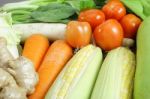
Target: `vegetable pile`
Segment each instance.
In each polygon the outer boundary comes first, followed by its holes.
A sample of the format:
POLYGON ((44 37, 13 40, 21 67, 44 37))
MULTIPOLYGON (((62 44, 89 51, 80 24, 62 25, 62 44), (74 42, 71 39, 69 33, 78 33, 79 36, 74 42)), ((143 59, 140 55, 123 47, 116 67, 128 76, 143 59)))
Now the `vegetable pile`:
POLYGON ((149 7, 150 0, 27 0, 26 1, 4 4, 0 9, 0 77, 0 99, 78 99, 150 99, 149 89, 150 91, 150 80, 149 76, 150 68, 150 39, 150 35, 149 31, 150 27, 150 5, 149 7))

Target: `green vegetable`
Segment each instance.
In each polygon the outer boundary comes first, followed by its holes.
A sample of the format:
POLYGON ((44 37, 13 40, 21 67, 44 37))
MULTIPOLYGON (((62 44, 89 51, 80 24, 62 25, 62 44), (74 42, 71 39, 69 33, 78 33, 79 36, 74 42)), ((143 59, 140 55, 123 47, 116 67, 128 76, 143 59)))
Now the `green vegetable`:
MULTIPOLYGON (((108 53, 103 63, 97 79, 94 89, 92 94, 91 99, 131 99, 133 86, 133 80, 135 68, 135 56, 133 52, 132 52, 128 49, 123 47, 119 47, 119 48, 113 50, 109 52, 108 53)), ((140 99, 144 99, 146 98, 142 98, 140 99)))
POLYGON ((76 8, 76 13, 79 13, 81 10, 93 8, 97 5, 92 1, 94 0, 66 0, 65 3, 67 3, 71 5, 75 10, 76 8))
POLYGON ((75 13, 75 9, 70 6, 71 5, 63 4, 56 3, 53 3, 49 4, 46 6, 39 7, 39 8, 31 13, 31 18, 32 16, 35 20, 45 22, 59 22, 64 19, 68 18, 74 14, 75 13))
POLYGON ((144 20, 139 28, 137 35, 137 65, 135 77, 134 95, 134 99, 150 99, 150 92, 149 94, 150 88, 150 76, 149 78, 150 72, 150 31, 149 33, 150 25, 150 17, 149 17, 144 20))
POLYGON ((105 5, 103 4, 106 4, 108 0, 94 0, 94 2, 95 2, 98 7, 99 5, 99 8, 101 8, 105 5))
POLYGON ((96 6, 93 0, 26 0, 28 1, 23 1, 14 3, 10 3, 6 4, 2 7, 0 8, 2 12, 8 12, 12 13, 13 24, 14 23, 25 23, 42 22, 55 22, 66 23, 75 16, 82 10, 91 8, 95 8, 96 6))
POLYGON ((5 11, 10 12, 14 10, 19 10, 17 9, 21 10, 21 9, 29 11, 27 10, 34 10, 38 8, 40 6, 46 5, 53 1, 57 1, 55 0, 27 0, 25 1, 24 1, 12 3, 5 4, 1 9, 3 11, 5 11))
POLYGON ((128 8, 136 14, 143 19, 144 19, 149 16, 150 16, 150 0, 121 0, 128 8))
POLYGON ((4 37, 7 41, 8 44, 7 45, 8 49, 15 58, 17 58, 19 56, 17 46, 20 42, 21 35, 17 31, 13 30, 12 26, 12 22, 11 15, 10 13, 0 13, 0 37, 4 37))
POLYGON ((52 86, 49 90, 45 98, 46 99, 89 99, 98 73, 99 71, 102 60, 102 53, 100 49, 101 48, 96 47, 92 45, 88 45, 77 52, 73 57, 66 65, 65 67, 59 75, 55 81, 52 86))
POLYGON ((25 1, 17 2, 13 3, 9 3, 4 5, 0 8, 2 12, 8 12, 12 14, 12 17, 13 23, 23 23, 34 22, 38 22, 36 21, 33 19, 32 19, 30 14, 34 11, 41 6, 43 6, 55 1, 57 0, 27 0, 25 1))

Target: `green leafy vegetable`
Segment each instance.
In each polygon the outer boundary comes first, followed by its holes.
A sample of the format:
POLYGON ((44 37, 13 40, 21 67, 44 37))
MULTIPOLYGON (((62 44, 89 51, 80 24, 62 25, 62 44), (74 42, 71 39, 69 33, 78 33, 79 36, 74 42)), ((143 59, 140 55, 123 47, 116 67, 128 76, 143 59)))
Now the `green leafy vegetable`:
MULTIPOLYGON (((76 16, 76 14, 77 14, 82 10, 91 8, 95 8, 96 6, 93 0, 25 0, 27 1, 23 1, 14 3, 10 3, 6 4, 0 8, 1 11, 4 12, 8 12, 12 14, 13 23, 24 23, 41 22, 58 22, 65 23, 72 19, 72 16, 76 16)), ((74 17, 73 18, 74 20, 74 17)))
POLYGON ((24 1, 13 3, 9 3, 4 5, 1 9, 3 11, 7 11, 8 12, 14 10, 21 9, 25 10, 26 8, 26 10, 30 9, 34 10, 38 8, 39 6, 49 4, 47 3, 51 2, 55 0, 26 0, 28 1, 24 1))
POLYGON ((75 13, 75 9, 70 6, 70 5, 58 3, 53 3, 49 4, 46 6, 39 7, 37 10, 33 11, 33 13, 31 13, 31 16, 36 20, 44 22, 58 22, 63 19, 69 18, 71 16, 75 13))
POLYGON ((33 22, 33 18, 32 20, 30 15, 31 13, 32 12, 38 8, 38 7, 46 5, 50 3, 51 2, 56 1, 54 0, 28 0, 26 1, 17 2, 13 3, 9 3, 4 5, 0 8, 1 12, 8 12, 12 14, 13 23, 24 23, 33 22))
POLYGON ((19 56, 17 46, 20 42, 21 35, 20 34, 20 33, 14 30, 13 31, 12 25, 12 21, 11 14, 9 13, 0 13, 0 37, 4 37, 7 41, 7 45, 8 49, 15 58, 17 58, 19 56))
POLYGON ((144 19, 149 16, 150 16, 150 0, 121 0, 128 8, 136 14, 143 19, 144 19))
POLYGON ((96 4, 96 5, 101 7, 109 0, 94 0, 94 1, 96 4))
POLYGON ((74 8, 75 8, 77 13, 81 12, 80 11, 85 9, 92 8, 96 7, 96 5, 93 0, 66 0, 65 2, 69 4, 74 8))

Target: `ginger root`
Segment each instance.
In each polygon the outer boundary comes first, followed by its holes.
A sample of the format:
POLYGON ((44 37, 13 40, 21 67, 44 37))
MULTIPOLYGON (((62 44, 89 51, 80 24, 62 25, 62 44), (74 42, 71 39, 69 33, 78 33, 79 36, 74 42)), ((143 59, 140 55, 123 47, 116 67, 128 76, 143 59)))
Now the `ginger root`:
POLYGON ((28 59, 22 56, 18 57, 20 58, 14 59, 14 58, 11 54, 7 48, 7 43, 5 39, 0 37, 0 99, 27 99, 26 95, 29 95, 33 93, 35 89, 35 85, 37 84, 38 80, 38 76, 34 68, 34 66, 32 62, 28 59))
POLYGON ((9 60, 15 59, 13 57, 7 48, 7 43, 6 39, 5 39, 1 37, 0 40, 0 67, 5 68, 9 65, 7 64, 9 60))
POLYGON ((27 94, 31 94, 33 93, 35 89, 35 85, 36 85, 38 81, 38 77, 37 73, 36 73, 32 62, 26 58, 22 56, 20 57, 15 60, 11 60, 7 63, 9 63, 9 67, 8 70, 14 77, 19 86, 21 86, 21 87, 26 89, 27 90, 27 94))
POLYGON ((0 99, 27 99, 26 94, 26 90, 22 88, 17 85, 15 80, 14 79, 9 73, 4 70, 5 69, 0 68, 0 90, 1 88, 0 95, 0 99))
POLYGON ((26 94, 26 90, 20 87, 16 87, 12 86, 9 87, 9 86, 5 87, 4 87, 1 92, 0 95, 0 99, 27 99, 26 94))
POLYGON ((17 85, 15 80, 14 79, 9 73, 4 70, 5 69, 0 68, 0 89, 1 89, 5 86, 16 86, 17 85))

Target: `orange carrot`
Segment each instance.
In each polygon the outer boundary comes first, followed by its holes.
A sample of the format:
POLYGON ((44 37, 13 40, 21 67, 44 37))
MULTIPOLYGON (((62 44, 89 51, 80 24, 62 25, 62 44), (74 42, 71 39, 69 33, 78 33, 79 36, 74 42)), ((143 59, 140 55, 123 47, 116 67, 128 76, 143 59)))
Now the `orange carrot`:
POLYGON ((39 77, 39 82, 34 93, 30 96, 29 95, 29 99, 43 99, 48 90, 64 66, 66 64, 73 54, 72 48, 64 41, 62 40, 58 40, 56 41, 52 44, 48 50, 48 51, 45 56, 43 61, 38 71, 39 77))
POLYGON ((34 65, 36 70, 38 69, 40 65, 47 50, 48 50, 49 44, 48 38, 47 38, 44 36, 39 34, 35 34, 31 36, 25 41, 25 44, 22 55, 28 58, 32 61, 34 65))

